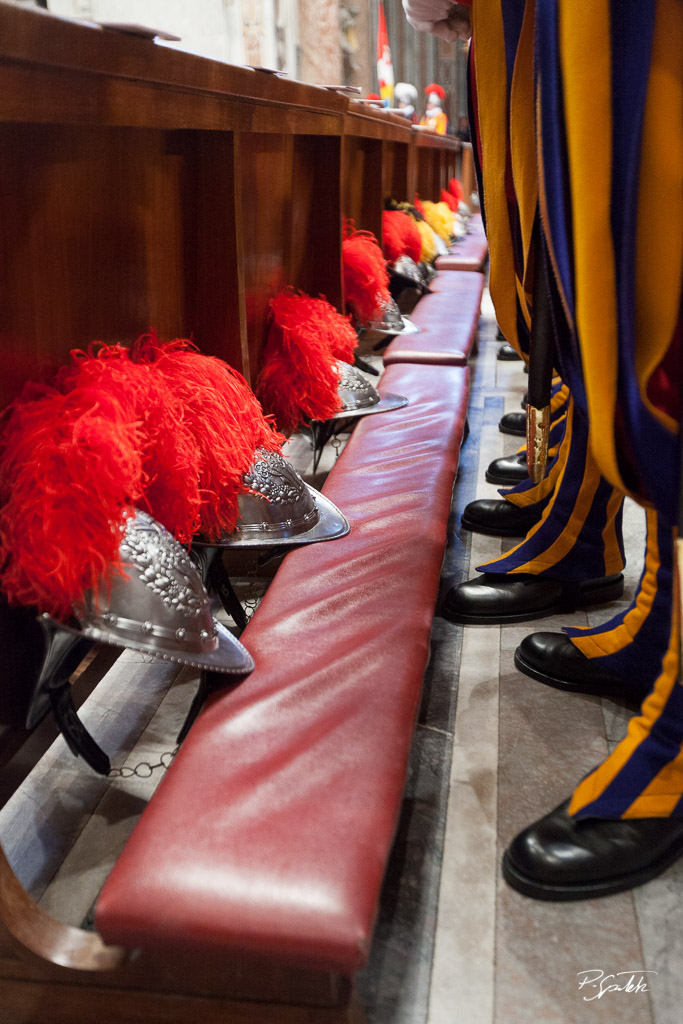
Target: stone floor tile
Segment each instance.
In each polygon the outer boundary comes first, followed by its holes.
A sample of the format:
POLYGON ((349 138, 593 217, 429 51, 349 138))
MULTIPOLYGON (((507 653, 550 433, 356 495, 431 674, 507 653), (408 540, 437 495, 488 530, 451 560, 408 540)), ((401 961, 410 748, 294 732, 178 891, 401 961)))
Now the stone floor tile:
POLYGON ((683 1016, 681 1008, 681 967, 683 957, 683 861, 678 861, 661 876, 634 891, 634 897, 643 950, 645 967, 654 972, 650 979, 650 990, 654 1024, 679 1024, 683 1016))
POLYGON ((465 1020, 474 1024, 488 1024, 492 1015, 496 855, 496 801, 498 746, 498 628, 490 627, 477 631, 465 631, 460 669, 458 705, 450 780, 450 789, 430 1001, 429 1024, 445 1024, 449 1020, 465 1020))

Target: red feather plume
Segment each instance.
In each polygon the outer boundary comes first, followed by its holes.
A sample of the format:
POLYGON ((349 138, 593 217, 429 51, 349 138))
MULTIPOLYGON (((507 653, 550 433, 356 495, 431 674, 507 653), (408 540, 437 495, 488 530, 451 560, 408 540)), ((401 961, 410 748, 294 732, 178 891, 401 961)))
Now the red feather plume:
POLYGON ((422 243, 420 231, 414 219, 410 215, 403 213, 404 220, 402 224, 404 235, 405 254, 412 259, 415 263, 419 263, 421 258, 422 243))
POLYGON ((405 215, 397 211, 384 210, 382 220, 382 228, 383 250, 385 258, 388 262, 393 263, 404 254, 404 244, 401 220, 405 215))
POLYGON ((452 194, 448 191, 444 189, 441 189, 441 201, 447 204, 451 210, 455 213, 458 211, 458 202, 452 194))
POLYGON ((201 455, 195 439, 187 426, 183 404, 173 393, 164 379, 151 365, 131 362, 129 350, 118 345, 97 347, 94 343, 88 353, 77 351, 71 352, 72 362, 58 373, 55 384, 64 391, 89 387, 97 393, 117 398, 140 424, 142 432, 143 494, 141 505, 182 543, 188 544, 199 528, 201 501, 199 489, 199 466, 201 455))
POLYGON ((457 203, 463 201, 464 197, 461 184, 457 178, 454 177, 449 180, 449 191, 454 197, 457 203))
POLYGON ((347 302, 352 306, 359 317, 366 322, 371 320, 380 303, 390 301, 390 295, 388 287, 389 278, 382 251, 376 238, 370 232, 356 231, 347 227, 347 235, 342 242, 344 291, 347 302))
POLYGON ((415 263, 420 263, 421 247, 421 241, 419 231, 412 217, 403 212, 390 210, 383 213, 383 230, 384 252, 390 262, 394 262, 402 255, 409 256, 415 263))
POLYGON ((139 338, 132 350, 133 362, 151 364, 183 407, 185 428, 192 434, 199 453, 197 465, 201 503, 200 514, 200 531, 207 540, 216 540, 235 529, 238 517, 238 494, 244 489, 242 476, 251 468, 257 447, 279 452, 285 439, 272 428, 244 377, 220 359, 200 354, 193 343, 184 339, 161 343, 154 332, 139 338))
POLYGON ((267 411, 274 415, 279 428, 286 432, 291 432, 306 419, 323 420, 332 418, 342 407, 338 392, 340 373, 330 348, 329 339, 319 328, 319 301, 287 289, 272 299, 270 304, 272 317, 264 353, 263 366, 256 382, 256 393, 267 411))
POLYGON ((28 385, 6 412, 0 448, 0 492, 3 504, 0 510, 0 583, 10 601, 34 607, 59 619, 69 618, 73 604, 81 600, 86 591, 105 587, 116 572, 123 573, 119 550, 125 521, 131 516, 142 492, 142 461, 140 455, 140 426, 130 414, 130 404, 120 402, 116 396, 85 387, 65 395, 53 388, 28 385))
POLYGON ((309 299, 312 320, 316 328, 327 343, 333 359, 349 363, 354 363, 354 353, 358 345, 358 337, 351 323, 351 316, 345 316, 339 313, 331 303, 321 297, 316 299, 309 299))

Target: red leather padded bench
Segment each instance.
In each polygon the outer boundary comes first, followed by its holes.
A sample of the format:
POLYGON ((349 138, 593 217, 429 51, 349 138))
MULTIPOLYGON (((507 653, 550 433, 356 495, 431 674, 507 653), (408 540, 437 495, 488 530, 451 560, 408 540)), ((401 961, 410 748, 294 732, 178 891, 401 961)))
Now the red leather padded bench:
POLYGON ((385 367, 395 363, 430 363, 438 365, 466 365, 467 359, 475 344, 484 284, 484 275, 463 272, 439 273, 430 286, 434 293, 424 295, 418 302, 411 315, 411 321, 421 328, 422 333, 408 336, 396 336, 385 351, 383 359, 385 367), (442 292, 438 288, 438 282, 444 278, 451 282, 442 292))
POLYGON ((456 244, 453 251, 448 255, 437 257, 435 265, 438 271, 482 271, 488 254, 488 245, 480 214, 471 216, 468 226, 468 233, 464 239, 456 244))
POLYGON ((105 941, 129 948, 159 948, 180 955, 219 950, 229 971, 230 955, 254 955, 290 965, 352 976, 367 958, 382 880, 399 814, 407 763, 426 663, 453 485, 467 410, 468 369, 399 365, 388 367, 379 389, 409 396, 406 408, 361 419, 323 489, 348 516, 352 531, 343 539, 297 549, 285 559, 242 639, 255 658, 256 670, 235 688, 215 694, 208 702, 132 834, 103 889, 97 905, 96 924, 105 941))

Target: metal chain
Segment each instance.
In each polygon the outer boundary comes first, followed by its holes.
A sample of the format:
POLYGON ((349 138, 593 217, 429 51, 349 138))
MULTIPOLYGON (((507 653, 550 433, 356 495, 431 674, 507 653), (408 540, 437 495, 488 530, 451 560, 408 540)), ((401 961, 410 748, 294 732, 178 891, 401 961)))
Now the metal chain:
POLYGON ((131 778, 135 776, 139 778, 150 778, 155 770, 161 769, 165 771, 169 768, 172 761, 178 751, 179 747, 177 747, 173 750, 162 753, 159 762, 154 764, 144 761, 140 762, 134 767, 124 765, 120 767, 111 768, 108 773, 108 777, 115 778, 131 778))
POLYGON ((243 605, 246 617, 250 621, 260 602, 261 596, 257 591, 256 585, 258 569, 256 561, 252 561, 247 578, 248 585, 245 598, 244 597, 243 605))

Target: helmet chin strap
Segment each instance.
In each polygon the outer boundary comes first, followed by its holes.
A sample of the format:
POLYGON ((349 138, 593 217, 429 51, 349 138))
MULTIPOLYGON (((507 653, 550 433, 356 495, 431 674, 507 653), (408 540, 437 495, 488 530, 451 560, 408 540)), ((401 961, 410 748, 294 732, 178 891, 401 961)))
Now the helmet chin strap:
POLYGON ((79 718, 72 700, 70 685, 68 679, 59 685, 52 686, 49 690, 50 703, 54 717, 67 745, 75 756, 80 756, 99 774, 107 776, 111 768, 110 759, 89 733, 79 718))
POLYGON ((47 615, 40 615, 39 620, 45 640, 45 655, 26 721, 36 720, 42 713, 41 704, 46 711, 49 704, 56 722, 69 748, 75 756, 81 756, 99 774, 106 775, 111 767, 108 757, 91 736, 79 718, 72 698, 70 678, 84 657, 95 644, 91 639, 75 635, 63 629, 47 615))
MULTIPOLYGON (((62 628, 47 615, 40 615, 38 620, 42 628, 45 640, 45 652, 44 659, 26 719, 34 726, 50 707, 58 728, 70 750, 76 757, 80 756, 98 774, 105 776, 111 773, 111 763, 108 756, 88 731, 80 719, 72 698, 70 677, 96 642, 86 637, 80 637, 62 628)), ((208 695, 213 689, 226 686, 225 677, 218 673, 201 670, 199 685, 176 742, 182 743, 208 695)))

